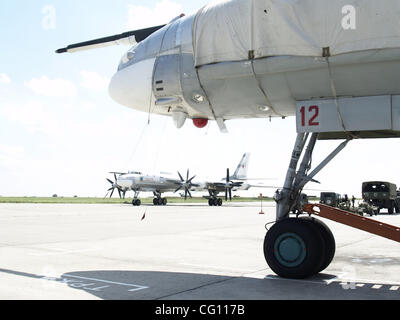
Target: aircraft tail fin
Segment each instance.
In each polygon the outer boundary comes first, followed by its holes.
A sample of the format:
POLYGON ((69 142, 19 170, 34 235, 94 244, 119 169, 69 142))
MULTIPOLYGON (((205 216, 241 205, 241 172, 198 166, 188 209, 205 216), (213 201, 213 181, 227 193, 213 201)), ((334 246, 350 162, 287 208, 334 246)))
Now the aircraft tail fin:
POLYGON ((245 153, 242 158, 234 174, 231 178, 233 180, 245 180, 247 179, 248 165, 250 157, 250 153, 245 153))

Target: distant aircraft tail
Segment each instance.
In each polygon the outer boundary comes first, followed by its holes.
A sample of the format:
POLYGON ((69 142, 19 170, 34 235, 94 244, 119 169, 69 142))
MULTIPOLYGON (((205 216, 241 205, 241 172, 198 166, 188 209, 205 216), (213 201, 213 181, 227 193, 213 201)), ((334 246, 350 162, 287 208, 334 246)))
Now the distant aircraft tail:
POLYGON ((250 153, 245 153, 242 158, 234 174, 231 178, 233 180, 245 180, 247 179, 248 165, 250 157, 250 153))

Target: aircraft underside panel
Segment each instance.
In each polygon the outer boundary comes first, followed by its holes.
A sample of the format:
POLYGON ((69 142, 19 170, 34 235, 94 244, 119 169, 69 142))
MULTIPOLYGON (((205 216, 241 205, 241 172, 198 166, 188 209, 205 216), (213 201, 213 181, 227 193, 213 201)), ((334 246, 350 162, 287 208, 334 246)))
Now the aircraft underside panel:
POLYGON ((298 133, 313 132, 320 133, 320 139, 342 139, 351 136, 358 138, 377 138, 400 137, 400 95, 382 95, 380 96, 358 97, 317 100, 299 101, 297 104, 297 129, 298 133))
POLYGON ((288 56, 274 57, 238 62, 227 62, 208 65, 198 68, 199 77, 216 115, 225 119, 231 119, 243 117, 250 118, 256 118, 273 116, 294 116, 296 112, 296 101, 315 100, 400 94, 400 49, 387 49, 385 50, 372 50, 363 52, 346 54, 330 58, 288 56))

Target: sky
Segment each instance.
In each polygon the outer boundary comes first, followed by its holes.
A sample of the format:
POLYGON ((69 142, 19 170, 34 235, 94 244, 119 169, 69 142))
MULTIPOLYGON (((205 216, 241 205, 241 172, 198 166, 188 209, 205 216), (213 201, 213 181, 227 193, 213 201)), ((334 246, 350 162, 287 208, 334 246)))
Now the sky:
MULTIPOLYGON (((148 115, 116 104, 108 95, 108 83, 115 72, 122 56, 130 48, 118 46, 72 54, 56 55, 55 50, 70 44, 165 23, 182 13, 191 14, 206 4, 209 0, 157 0, 153 1, 103 0, 45 0, 1 0, 0 5, 0 35, 2 42, 0 53, 0 196, 92 196, 103 197, 110 186, 106 180, 110 171, 140 171, 148 173, 168 172, 177 177, 177 171, 184 173, 187 169, 200 180, 219 180, 226 175, 226 168, 235 169, 244 152, 252 152, 248 177, 273 178, 265 183, 280 187, 285 177, 296 135, 295 118, 270 119, 236 120, 227 122, 228 134, 220 133, 214 121, 205 129, 196 129, 189 120, 181 130, 175 129, 171 118, 152 115, 148 125, 148 115)), ((384 180, 400 184, 400 172, 398 163, 400 141, 396 139, 352 141, 316 178, 321 184, 310 184, 309 188, 361 196, 361 182, 371 180, 384 180)), ((338 145, 339 141, 317 142, 313 160, 316 165, 338 145)), ((254 189, 242 195, 258 195, 260 191, 271 197, 275 189, 254 189)), ((308 192, 315 196, 317 190, 308 192)))

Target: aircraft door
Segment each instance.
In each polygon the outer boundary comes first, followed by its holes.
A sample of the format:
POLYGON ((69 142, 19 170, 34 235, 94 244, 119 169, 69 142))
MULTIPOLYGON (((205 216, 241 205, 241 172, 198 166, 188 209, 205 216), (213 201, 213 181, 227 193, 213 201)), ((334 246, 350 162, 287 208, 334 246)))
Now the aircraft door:
POLYGON ((156 100, 164 98, 177 97, 182 96, 182 92, 180 82, 180 54, 173 54, 171 55, 164 55, 160 56, 156 59, 154 71, 153 82, 153 90, 156 100))

